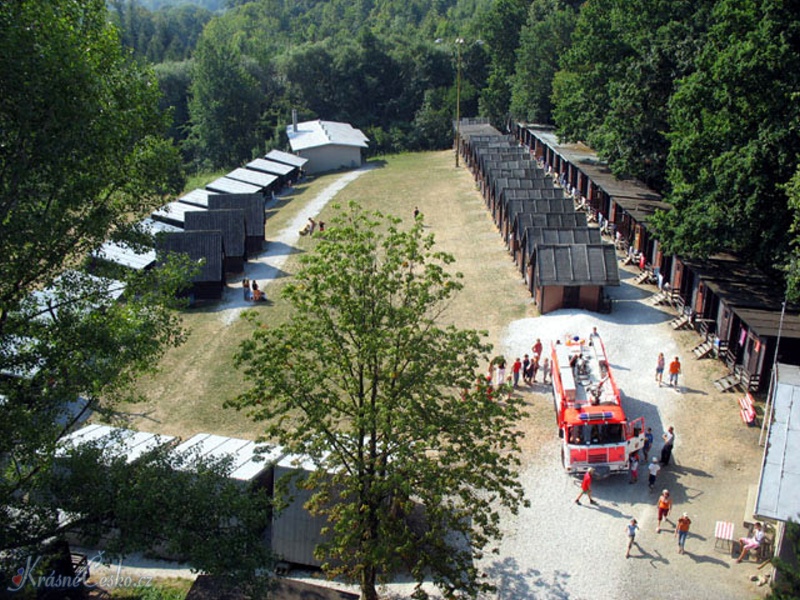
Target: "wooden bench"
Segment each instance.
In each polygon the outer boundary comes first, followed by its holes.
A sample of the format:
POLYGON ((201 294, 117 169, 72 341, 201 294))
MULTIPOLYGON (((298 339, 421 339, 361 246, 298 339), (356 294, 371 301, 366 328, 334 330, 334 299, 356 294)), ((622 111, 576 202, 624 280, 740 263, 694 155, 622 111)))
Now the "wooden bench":
POLYGON ((747 393, 739 399, 740 409, 740 416, 743 422, 744 423, 749 426, 755 426, 757 423, 757 417, 754 404, 754 401, 750 393, 747 393))

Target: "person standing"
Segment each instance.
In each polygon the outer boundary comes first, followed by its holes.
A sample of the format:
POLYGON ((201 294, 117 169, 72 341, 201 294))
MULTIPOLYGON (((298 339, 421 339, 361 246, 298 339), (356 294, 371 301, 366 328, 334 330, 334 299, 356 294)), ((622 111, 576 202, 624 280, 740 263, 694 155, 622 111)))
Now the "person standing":
POLYGON ((243 295, 244 301, 249 301, 250 299, 250 284, 249 280, 246 278, 242 280, 243 295))
POLYGON ((658 356, 657 361, 656 371, 655 378, 661 388, 662 383, 663 375, 665 367, 665 357, 662 351, 658 356))
POLYGON ((531 361, 530 370, 531 375, 530 379, 534 384, 536 381, 536 377, 540 367, 540 354, 534 354, 531 361))
POLYGON ((505 359, 501 358, 497 364, 496 376, 497 374, 496 382, 496 386, 500 387, 506 383, 505 379, 506 367, 505 359))
POLYGON ((636 518, 632 518, 628 525, 626 526, 628 541, 626 549, 626 553, 625 557, 629 559, 631 548, 635 541, 636 530, 639 528, 636 518))
POLYGON ((660 468, 657 457, 653 457, 651 462, 648 467, 648 482, 649 490, 653 490, 660 468))
POLYGON ((534 357, 541 357, 541 356, 543 349, 543 345, 540 339, 538 338, 537 338, 535 343, 532 347, 532 350, 534 357))
POLYGON ((589 498, 591 505, 597 505, 598 503, 594 500, 592 496, 591 489, 593 479, 593 475, 595 471, 591 466, 586 472, 583 477, 581 487, 581 491, 575 501, 576 504, 581 504, 580 499, 584 494, 589 498))
POLYGON ((675 439, 674 429, 671 425, 662 437, 664 441, 664 444, 661 451, 661 456, 660 458, 662 466, 667 466, 669 465, 673 448, 675 439))
POLYGON ((681 517, 678 519, 675 533, 678 543, 678 554, 685 554, 685 543, 691 523, 688 513, 683 512, 681 517))
POLYGON ((519 383, 520 373, 522 369, 522 363, 519 357, 517 357, 512 367, 513 383, 513 387, 517 388, 519 383))
POLYGON ((634 484, 638 482, 638 474, 639 464, 638 453, 633 453, 629 460, 629 471, 630 475, 629 484, 634 484))
POLYGON ((530 366, 531 362, 528 354, 525 354, 522 363, 522 376, 523 380, 526 384, 530 384, 530 366))
POLYGON ((546 384, 550 382, 550 362, 548 358, 544 358, 541 368, 542 372, 542 381, 546 384))
POLYGON ((671 510, 672 504, 670 493, 667 489, 664 489, 658 500, 657 506, 658 510, 658 521, 656 531, 656 533, 660 533, 662 519, 666 519, 671 510))
POLYGON ((678 387, 678 377, 681 371, 681 365, 678 357, 676 356, 669 366, 669 385, 673 387, 678 387))
POLYGON ((644 438, 644 445, 642 450, 643 452, 644 460, 647 461, 649 452, 652 447, 654 440, 654 436, 652 432, 652 428, 648 427, 645 433, 644 438))
POLYGON ((413 217, 415 221, 417 220, 420 214, 418 207, 415 207, 413 213, 413 217))

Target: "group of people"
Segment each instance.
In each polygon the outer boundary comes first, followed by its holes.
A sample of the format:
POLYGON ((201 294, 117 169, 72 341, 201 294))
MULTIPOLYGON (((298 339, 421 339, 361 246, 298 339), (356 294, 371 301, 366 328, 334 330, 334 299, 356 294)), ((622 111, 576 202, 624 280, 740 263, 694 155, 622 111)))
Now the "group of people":
POLYGON ((242 280, 243 295, 244 301, 251 301, 258 302, 267 300, 266 295, 260 288, 256 280, 250 280, 246 278, 242 280))
MULTIPOLYGON (((677 356, 670 362, 668 371, 669 379, 669 386, 677 388, 678 386, 678 379, 681 372, 681 364, 679 358, 677 356)), ((656 368, 655 379, 658 383, 660 388, 662 384, 663 376, 666 364, 665 357, 663 352, 658 355, 656 368)))
POLYGON ((321 232, 325 230, 325 223, 322 221, 317 222, 316 220, 311 217, 309 217, 307 222, 303 229, 299 231, 300 236, 312 235, 317 229, 321 232))

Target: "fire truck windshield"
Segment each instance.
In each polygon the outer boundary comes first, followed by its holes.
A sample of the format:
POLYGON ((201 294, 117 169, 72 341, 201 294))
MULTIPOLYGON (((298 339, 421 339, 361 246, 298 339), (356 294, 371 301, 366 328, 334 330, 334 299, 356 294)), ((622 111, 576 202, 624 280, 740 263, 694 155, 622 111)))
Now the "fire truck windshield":
POLYGON ((588 424, 584 425, 578 425, 569 427, 568 440, 570 444, 593 445, 616 444, 625 442, 624 430, 622 424, 588 424))

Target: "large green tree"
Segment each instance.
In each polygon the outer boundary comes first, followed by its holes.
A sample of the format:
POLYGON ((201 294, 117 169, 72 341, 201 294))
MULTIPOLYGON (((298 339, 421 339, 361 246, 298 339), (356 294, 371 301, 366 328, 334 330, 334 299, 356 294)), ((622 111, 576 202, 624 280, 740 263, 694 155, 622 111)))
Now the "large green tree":
POLYGON ((785 263, 792 238, 787 224, 792 221, 785 186, 795 173, 800 153, 800 106, 796 101, 800 88, 800 10, 795 3, 778 0, 723 1, 715 3, 707 39, 697 55, 695 71, 677 82, 677 90, 670 102, 670 120, 668 174, 672 189, 669 198, 676 210, 659 216, 654 222, 659 237, 670 250, 686 254, 704 255, 722 250, 733 250, 762 267, 771 268, 785 263))
POLYGON ((448 593, 475 594, 487 587, 473 563, 488 543, 499 535, 498 510, 503 506, 514 511, 523 500, 516 474, 519 446, 515 423, 520 417, 520 400, 505 394, 496 400, 475 376, 489 350, 480 333, 443 325, 449 300, 462 284, 446 270, 453 257, 434 250, 433 236, 425 235, 421 219, 405 229, 398 220, 352 206, 337 216, 302 261, 301 271, 283 293, 294 309, 292 317, 285 325, 257 327, 252 338, 243 344, 238 359, 253 387, 233 403, 264 423, 266 436, 293 452, 311 455, 320 469, 308 481, 314 492, 310 508, 328 516, 332 538, 317 549, 329 572, 359 582, 364 599, 377 599, 376 583, 406 569, 419 584, 414 597, 425 597, 420 584, 427 576, 448 593))
POLYGON ((128 58, 109 22, 103 0, 22 0, 0 4, 0 319, 0 573, 9 574, 42 551, 47 541, 75 531, 94 536, 116 530, 125 532, 116 549, 137 549, 173 538, 175 551, 186 552, 200 569, 227 570, 233 563, 198 542, 206 539, 207 517, 185 509, 191 503, 218 508, 210 514, 232 524, 238 513, 222 494, 226 484, 203 485, 191 478, 173 486, 164 476, 163 459, 152 458, 129 465, 116 463, 105 470, 96 461, 77 461, 72 469, 57 468, 55 457, 64 434, 89 414, 113 418, 118 400, 133 398, 129 386, 140 373, 153 369, 166 348, 183 340, 183 331, 170 299, 187 276, 180 264, 138 275, 114 272, 115 281, 80 272, 84 259, 110 235, 124 236, 128 223, 137 221, 183 185, 177 152, 163 137, 167 124, 159 108, 159 89, 153 74, 128 58), (122 300, 114 299, 124 287, 122 300))
POLYGON ((552 84, 561 57, 570 46, 572 31, 574 30, 578 12, 573 2, 564 2, 560 0, 535 0, 530 6, 527 21, 520 34, 520 41, 517 53, 511 93, 510 112, 514 118, 533 123, 549 124, 553 122, 552 113, 552 84))

